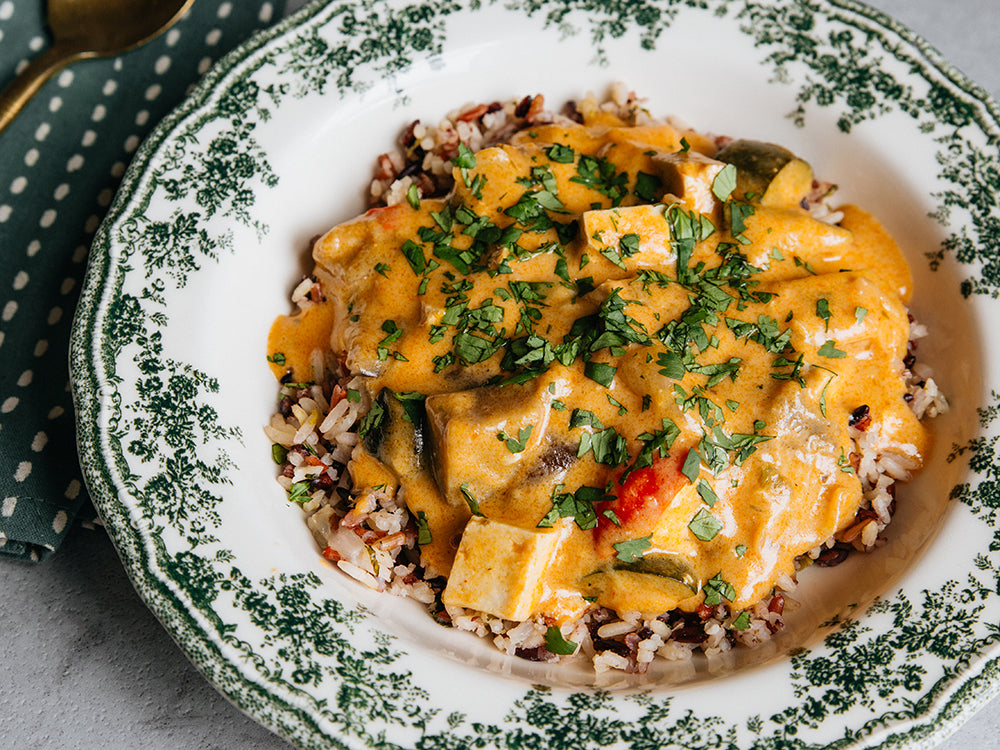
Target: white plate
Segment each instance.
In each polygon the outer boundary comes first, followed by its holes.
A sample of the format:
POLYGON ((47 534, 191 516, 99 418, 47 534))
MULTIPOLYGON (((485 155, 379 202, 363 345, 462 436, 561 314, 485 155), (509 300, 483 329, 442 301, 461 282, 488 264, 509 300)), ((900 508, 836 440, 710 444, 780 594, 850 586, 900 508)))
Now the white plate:
POLYGON ((930 746, 997 690, 1000 534, 994 530, 1000 499, 998 346, 982 331, 1000 318, 997 226, 997 106, 917 39, 885 17, 849 0, 738 2, 531 0, 312 5, 226 58, 142 147, 97 238, 72 340, 72 366, 81 453, 90 490, 140 594, 207 677, 244 711, 302 747, 711 748, 930 746), (658 665, 645 676, 594 677, 582 668, 542 665, 505 657, 472 636, 439 627, 413 602, 377 595, 346 579, 317 555, 298 508, 285 502, 261 428, 273 407, 275 386, 264 359, 267 329, 307 265, 308 238, 361 211, 374 159, 412 119, 432 120, 460 104, 544 93, 550 104, 604 90, 618 79, 647 97, 654 114, 677 114, 698 130, 783 143, 843 187, 838 197, 872 210, 898 239, 912 263, 916 284, 913 312, 932 329, 920 359, 934 365, 954 408, 936 421, 937 447, 929 468, 902 493, 888 546, 829 571, 806 571, 788 630, 762 650, 733 652, 716 661, 658 665))

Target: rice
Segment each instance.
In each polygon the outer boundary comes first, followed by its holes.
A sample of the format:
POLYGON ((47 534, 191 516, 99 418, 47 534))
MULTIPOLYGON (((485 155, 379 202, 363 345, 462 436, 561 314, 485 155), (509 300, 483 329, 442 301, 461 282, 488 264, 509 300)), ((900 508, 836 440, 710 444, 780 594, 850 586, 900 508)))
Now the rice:
MULTIPOLYGON (((391 485, 355 491, 353 477, 360 448, 359 424, 372 405, 360 377, 352 377, 332 354, 316 349, 309 358, 312 384, 286 383, 280 388, 278 410, 263 428, 280 466, 278 482, 302 508, 307 524, 325 558, 349 576, 372 590, 412 598, 426 605, 439 622, 490 640, 502 653, 538 661, 589 658, 595 671, 645 672, 656 658, 672 661, 690 660, 697 651, 712 659, 737 646, 756 649, 784 628, 784 614, 796 585, 795 577, 783 575, 770 595, 743 612, 734 612, 725 604, 700 606, 694 613, 674 610, 649 619, 636 612, 617 613, 594 605, 577 619, 558 626, 558 633, 574 653, 558 655, 547 647, 554 623, 541 616, 518 622, 459 607, 445 608, 440 600, 446 581, 421 560, 417 523, 391 485)), ((653 122, 640 99, 619 85, 605 103, 592 96, 566 106, 558 115, 546 109, 542 96, 458 108, 434 126, 414 121, 400 136, 398 148, 381 156, 369 192, 371 205, 393 205, 409 199, 446 195, 452 186, 452 161, 461 142, 473 151, 502 142, 524 127, 566 119, 577 120, 581 112, 600 110, 613 112, 632 125, 653 122)), ((799 558, 798 568, 814 564, 827 567, 841 563, 852 550, 869 551, 882 544, 896 508, 895 482, 908 480, 919 463, 898 446, 886 445, 865 406, 852 416, 849 432, 854 447, 849 464, 862 482, 863 500, 852 525, 799 558)), ((903 367, 908 404, 920 420, 946 412, 948 405, 927 366, 916 361, 917 340, 927 334, 925 327, 911 320, 911 345, 903 367)), ((826 201, 835 188, 828 183, 817 183, 805 206, 816 219, 837 224, 844 214, 830 209, 826 201)), ((292 301, 303 309, 315 304, 321 291, 315 278, 307 275, 292 291, 292 301)))

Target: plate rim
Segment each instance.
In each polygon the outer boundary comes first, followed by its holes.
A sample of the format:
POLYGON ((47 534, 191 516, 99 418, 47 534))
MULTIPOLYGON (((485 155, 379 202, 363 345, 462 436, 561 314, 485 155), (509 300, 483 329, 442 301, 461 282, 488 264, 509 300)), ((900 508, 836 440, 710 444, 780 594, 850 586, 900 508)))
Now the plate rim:
MULTIPOLYGON (((77 418, 77 440, 86 482, 118 552, 138 593, 189 659, 224 696, 246 714, 291 741, 350 747, 323 731, 301 707, 294 706, 252 680, 228 660, 210 636, 206 635, 182 601, 164 594, 154 571, 149 568, 147 551, 132 532, 127 505, 121 500, 104 428, 98 417, 107 398, 108 374, 103 365, 97 323, 109 297, 115 292, 112 232, 132 208, 154 159, 182 121, 207 105, 217 88, 256 53, 291 31, 301 30, 340 0, 323 0, 311 3, 234 49, 211 69, 181 105, 165 118, 140 147, 94 240, 71 336, 71 379, 77 418), (240 690, 260 694, 271 709, 267 717, 240 690)), ((877 747, 896 747, 916 739, 918 747, 929 747, 942 739, 1000 691, 1000 655, 965 665, 966 680, 958 675, 946 701, 926 714, 924 723, 914 720, 887 734, 877 747)), ((829 8, 840 8, 858 14, 896 34, 924 56, 924 62, 981 105, 992 118, 991 125, 1000 129, 1000 107, 983 88, 946 60, 935 47, 890 16, 855 0, 819 0, 814 7, 822 14, 829 8)), ((118 413, 119 406, 112 398, 111 410, 118 413)))

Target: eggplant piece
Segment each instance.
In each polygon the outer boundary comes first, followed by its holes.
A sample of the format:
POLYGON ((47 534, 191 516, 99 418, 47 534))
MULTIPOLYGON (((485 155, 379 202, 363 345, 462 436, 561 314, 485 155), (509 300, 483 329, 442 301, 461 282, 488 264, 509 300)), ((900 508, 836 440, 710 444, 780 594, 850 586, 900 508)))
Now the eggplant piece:
POLYGON ((775 207, 788 207, 800 205, 811 191, 814 177, 811 166, 787 149, 776 144, 746 139, 740 139, 730 143, 719 152, 716 158, 720 161, 732 164, 737 168, 737 183, 733 198, 775 207))
POLYGON ((689 589, 693 594, 700 589, 701 584, 689 565, 678 558, 664 553, 650 553, 630 563, 626 563, 615 559, 613 569, 617 571, 625 571, 638 574, 654 576, 673 580, 689 589))
POLYGON ((579 583, 584 595, 596 596, 600 604, 613 608, 624 606, 647 612, 659 612, 671 610, 680 602, 695 595, 701 590, 702 582, 690 566, 679 558, 663 553, 651 553, 631 563, 626 563, 616 560, 607 567, 599 569, 585 576, 579 583))
POLYGON ((429 443, 427 439, 427 422, 423 396, 407 394, 397 394, 384 387, 373 402, 371 409, 362 424, 363 442, 365 449, 390 467, 401 479, 417 472, 423 473, 429 470, 429 443))

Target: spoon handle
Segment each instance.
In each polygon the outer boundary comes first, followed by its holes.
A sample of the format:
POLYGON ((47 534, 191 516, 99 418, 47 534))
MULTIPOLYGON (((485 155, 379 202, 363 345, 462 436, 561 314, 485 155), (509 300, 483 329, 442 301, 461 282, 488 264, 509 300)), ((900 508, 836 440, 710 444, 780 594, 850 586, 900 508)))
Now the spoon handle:
POLYGON ((29 100, 42 86, 50 78, 69 63, 82 56, 78 51, 64 49, 57 43, 33 60, 29 64, 0 95, 0 135, 29 100))

